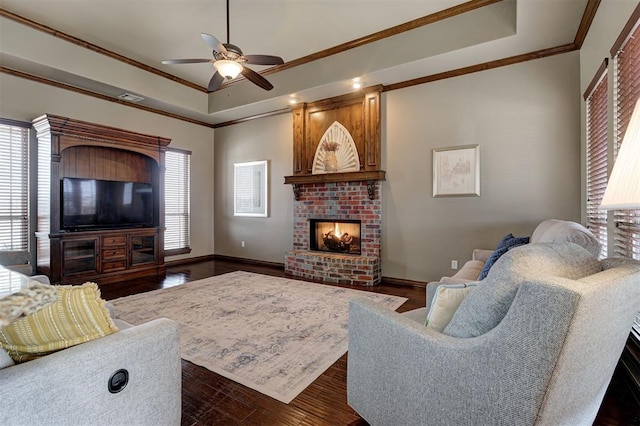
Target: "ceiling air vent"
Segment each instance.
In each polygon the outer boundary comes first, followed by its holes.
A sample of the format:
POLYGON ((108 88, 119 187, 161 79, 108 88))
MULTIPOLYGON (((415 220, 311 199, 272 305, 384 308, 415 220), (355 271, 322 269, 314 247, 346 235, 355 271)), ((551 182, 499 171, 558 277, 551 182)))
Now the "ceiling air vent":
POLYGON ((129 93, 124 93, 120 95, 117 98, 127 101, 135 103, 142 101, 145 98, 129 93))

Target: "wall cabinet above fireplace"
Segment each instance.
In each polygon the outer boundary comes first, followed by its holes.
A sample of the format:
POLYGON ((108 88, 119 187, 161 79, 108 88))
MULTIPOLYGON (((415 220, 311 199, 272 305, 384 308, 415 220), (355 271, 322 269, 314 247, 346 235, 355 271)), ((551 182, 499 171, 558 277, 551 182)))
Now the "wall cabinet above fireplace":
POLYGON ((293 109, 293 176, 285 176, 285 183, 290 184, 368 180, 384 180, 384 173, 381 169, 381 126, 380 122, 381 108, 380 102, 382 86, 372 86, 362 91, 310 103, 301 104, 293 109), (358 155, 359 170, 339 173, 314 173, 314 159, 322 141, 328 129, 336 122, 349 133, 358 155))

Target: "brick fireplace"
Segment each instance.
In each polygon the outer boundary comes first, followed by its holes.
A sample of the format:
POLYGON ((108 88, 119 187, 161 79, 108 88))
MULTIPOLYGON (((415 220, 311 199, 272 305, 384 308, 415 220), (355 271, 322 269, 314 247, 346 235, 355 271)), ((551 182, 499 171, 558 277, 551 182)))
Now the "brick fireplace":
POLYGON ((379 284, 381 280, 380 248, 382 213, 379 182, 347 182, 309 183, 298 186, 298 200, 294 201, 293 250, 287 252, 285 258, 285 271, 291 275, 325 282, 369 286, 379 284), (311 220, 319 220, 330 222, 349 222, 360 221, 360 254, 320 251, 311 250, 311 220), (375 195, 374 199, 369 199, 372 191, 375 195))
POLYGON ((295 198, 294 205, 293 248, 285 254, 285 272, 294 276, 331 283, 372 286, 381 283, 381 263, 380 248, 382 215, 381 194, 381 181, 385 181, 385 172, 381 168, 381 153, 380 104, 382 85, 369 87, 357 92, 309 103, 298 104, 292 108, 293 120, 293 175, 285 177, 285 184, 291 184, 295 198), (317 246, 320 239, 329 249, 317 246), (315 227, 316 222, 323 223, 321 230, 315 227))

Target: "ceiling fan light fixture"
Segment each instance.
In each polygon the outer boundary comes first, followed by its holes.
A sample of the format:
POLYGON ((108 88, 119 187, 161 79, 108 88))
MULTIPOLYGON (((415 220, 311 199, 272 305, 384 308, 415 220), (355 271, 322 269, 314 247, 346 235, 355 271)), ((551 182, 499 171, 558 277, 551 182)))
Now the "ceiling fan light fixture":
POLYGON ((242 65, 237 62, 228 59, 218 60, 218 61, 214 62, 214 66, 217 71, 224 77, 230 80, 238 76, 243 69, 242 65))

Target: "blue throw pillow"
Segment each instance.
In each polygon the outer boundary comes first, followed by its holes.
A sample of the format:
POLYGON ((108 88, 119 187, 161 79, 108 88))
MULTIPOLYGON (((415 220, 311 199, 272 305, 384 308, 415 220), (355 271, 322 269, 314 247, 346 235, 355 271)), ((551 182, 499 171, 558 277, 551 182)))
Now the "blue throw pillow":
POLYGON ((529 243, 530 237, 514 237, 510 232, 501 240, 493 254, 489 257, 485 263, 478 279, 479 280, 483 280, 488 274, 490 269, 497 260, 505 253, 512 248, 529 243))

